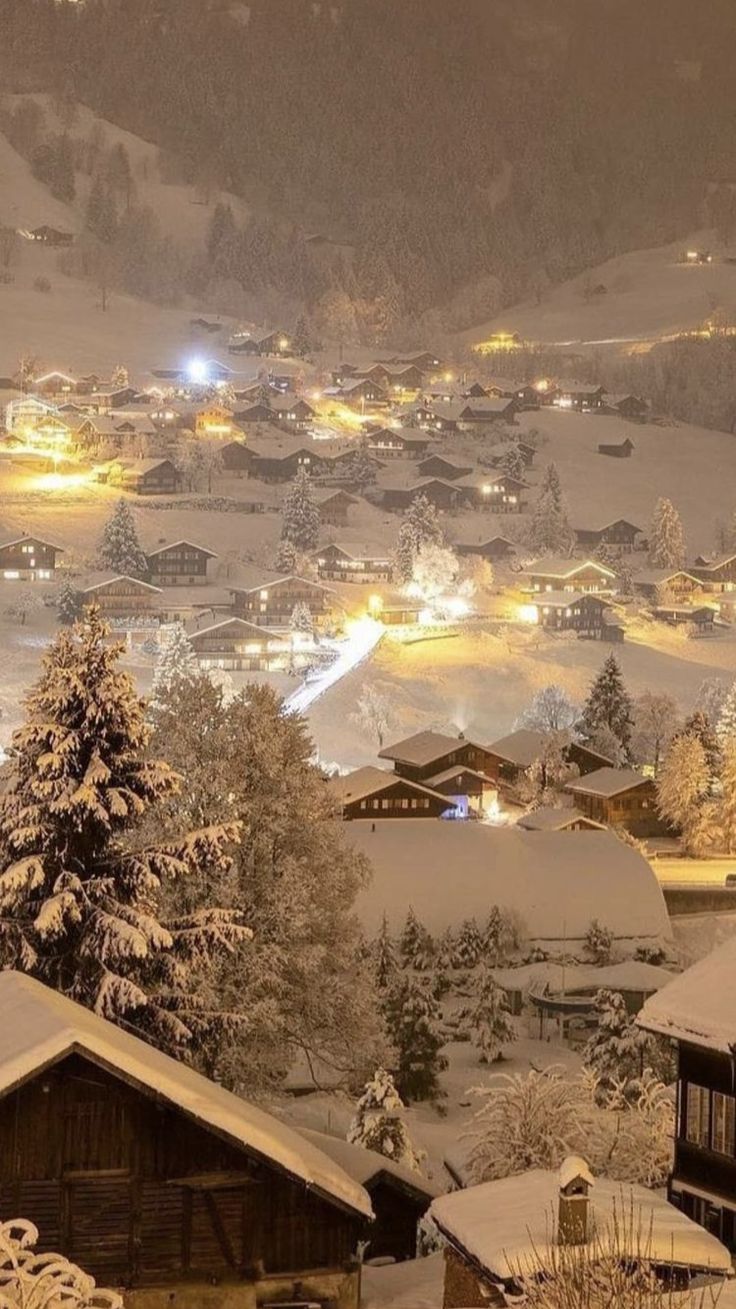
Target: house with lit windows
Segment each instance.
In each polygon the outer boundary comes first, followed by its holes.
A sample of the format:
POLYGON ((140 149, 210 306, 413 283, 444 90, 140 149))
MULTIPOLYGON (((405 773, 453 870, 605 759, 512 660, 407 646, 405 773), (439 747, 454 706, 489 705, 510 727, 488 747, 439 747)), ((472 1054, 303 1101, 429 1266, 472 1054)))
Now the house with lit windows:
POLYGON ((531 593, 550 592, 603 593, 616 591, 617 587, 616 573, 613 569, 593 558, 579 559, 568 557, 545 557, 529 565, 521 575, 522 589, 531 593))
POLYGON ((294 576, 288 576, 275 579, 250 588, 231 587, 233 614, 258 626, 289 629, 294 609, 299 605, 307 606, 316 626, 325 626, 340 605, 336 592, 318 582, 294 576))
POLYGON ((182 540, 169 544, 164 543, 157 548, 146 553, 150 580, 156 586, 187 586, 206 585, 208 580, 207 569, 209 561, 217 557, 213 552, 186 540, 182 540))
POLYGON ((50 581, 54 579, 57 555, 63 553, 61 549, 39 538, 29 536, 25 536, 0 544, 0 575, 4 580, 37 581, 50 581))
POLYGON ((429 786, 398 776, 393 772, 372 766, 365 766, 345 775, 332 777, 328 784, 331 795, 344 820, 371 819, 401 819, 441 817, 452 807, 452 802, 447 796, 429 786))
POLYGON ((736 938, 732 938, 663 987, 646 1001, 637 1019, 640 1027, 676 1043, 678 1070, 673 1169, 668 1184, 668 1201, 719 1238, 731 1252, 736 1251, 736 1084, 734 1070, 736 1043, 736 938))

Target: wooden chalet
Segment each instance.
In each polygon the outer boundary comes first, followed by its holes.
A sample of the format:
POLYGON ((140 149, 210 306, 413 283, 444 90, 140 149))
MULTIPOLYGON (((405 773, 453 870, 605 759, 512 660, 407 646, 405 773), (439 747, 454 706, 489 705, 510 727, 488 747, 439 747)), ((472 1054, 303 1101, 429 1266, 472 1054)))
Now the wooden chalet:
POLYGON ((240 429, 250 426, 274 422, 274 415, 269 403, 263 400, 250 402, 246 407, 235 412, 234 421, 240 429))
POLYGON ((283 671, 304 661, 304 653, 293 649, 289 637, 237 617, 232 616, 219 619, 188 633, 189 638, 201 668, 245 672, 268 672, 283 671))
POLYGON ((447 797, 429 786, 398 775, 394 772, 366 765, 348 774, 331 778, 328 784, 331 795, 344 820, 371 819, 382 818, 386 819, 437 818, 444 816, 452 805, 447 797))
POLYGON ((57 555, 63 553, 61 549, 38 537, 24 536, 0 544, 0 575, 4 580, 37 581, 50 581, 54 579, 57 555))
POLYGON ((370 1231, 371 1203, 366 1191, 315 1145, 268 1114, 128 1032, 25 975, 8 970, 0 974, 0 1003, 4 1017, 0 1039, 0 1209, 3 1220, 23 1216, 38 1226, 40 1252, 58 1252, 81 1265, 102 1284, 138 1292, 136 1303, 151 1305, 185 1298, 195 1304, 210 1303, 215 1285, 217 1303, 312 1303, 354 1309, 359 1297, 358 1241, 370 1231))
POLYGON ((601 408, 601 412, 639 422, 645 421, 649 413, 649 404, 643 397, 632 393, 625 394, 607 394, 604 403, 601 408))
POLYGON ((709 560, 702 557, 697 558, 690 572, 692 576, 698 577, 706 591, 716 593, 730 592, 736 589, 736 554, 729 554, 719 559, 709 560))
POLYGON ((652 614, 655 619, 668 625, 674 627, 688 626, 693 628, 698 635, 712 635, 719 617, 718 610, 712 606, 706 605, 691 605, 679 606, 675 604, 656 605, 652 610, 652 614))
POLYGON ((232 336, 228 344, 228 353, 235 354, 255 355, 260 357, 271 356, 288 357, 291 353, 291 344, 288 336, 285 332, 277 330, 255 335, 248 333, 237 333, 232 336))
POLYGON ((611 443, 598 443, 598 453, 605 456, 617 458, 630 458, 635 448, 633 441, 627 437, 623 441, 611 443))
POLYGON ((491 757, 485 748, 461 736, 455 738, 431 731, 423 731, 381 750, 378 757, 393 762, 395 774, 439 791, 452 803, 453 817, 465 817, 470 811, 481 812, 495 797, 495 786, 489 766, 491 757))
POLYGON ((454 483, 464 503, 472 507, 496 513, 520 513, 525 507, 524 493, 528 490, 527 483, 520 479, 500 470, 495 470, 485 475, 476 474, 460 478, 454 483))
POLYGON ((172 460, 151 458, 131 461, 125 460, 115 460, 108 468, 107 481, 127 491, 140 495, 151 495, 174 494, 180 490, 181 478, 172 460))
POLYGON ((375 1152, 333 1136, 307 1129, 301 1129, 302 1135, 337 1164, 368 1192, 375 1218, 369 1230, 366 1259, 392 1259, 398 1262, 417 1257, 418 1225, 435 1197, 441 1192, 422 1175, 375 1152))
POLYGON ((234 440, 222 445, 220 452, 222 467, 225 472, 241 477, 250 475, 257 460, 257 456, 250 447, 240 440, 234 440))
POLYGON ((612 547, 622 552, 630 552, 636 549, 638 541, 642 535, 642 529, 628 520, 618 519, 597 528, 574 528, 578 545, 586 549, 594 549, 603 545, 612 547))
POLYGON ((197 409, 194 415, 194 426, 195 434, 200 437, 231 438, 237 430, 237 425, 234 418, 234 412, 230 407, 212 402, 197 409))
POLYGON ((335 592, 318 582, 294 576, 287 576, 268 581, 251 588, 231 588, 234 615, 258 626, 289 629, 294 608, 302 604, 308 608, 317 626, 324 626, 328 624, 339 606, 339 601, 335 592))
POLYGON ((388 362, 403 365, 413 365, 419 369, 424 373, 432 372, 442 367, 442 361, 430 351, 422 351, 406 356, 397 356, 388 362))
POLYGON ((276 396, 271 400, 272 420, 284 425, 287 429, 298 431, 307 431, 316 419, 316 411, 305 399, 293 396, 276 396))
POLYGON ((555 631, 572 631, 585 638, 620 642, 624 640, 624 628, 616 619, 609 603, 602 595, 561 591, 557 592, 544 592, 538 601, 532 602, 531 609, 535 612, 537 624, 542 628, 555 631))
POLYGON ((250 475, 263 481, 273 483, 290 481, 294 479, 299 471, 303 469, 311 475, 316 475, 327 470, 329 466, 329 460, 315 452, 314 447, 300 442, 296 439, 290 442, 287 438, 275 444, 250 446, 254 456, 250 469, 250 475))
POLYGON ((493 563, 507 559, 515 553, 517 546, 503 536, 495 536, 483 542, 456 544, 454 548, 459 557, 479 556, 493 563))
POLYGON ((430 443, 428 436, 415 432, 409 432, 404 430, 383 427, 365 432, 368 452, 379 459, 405 457, 418 458, 425 454, 430 443))
POLYGON ((437 477, 447 481, 454 481, 460 478, 469 476, 472 472, 472 467, 458 465, 438 454, 432 454, 420 462, 417 467, 417 472, 423 477, 437 477))
POLYGON ((453 511, 466 498, 466 494, 458 489, 457 485, 441 478, 426 478, 409 486, 401 485, 386 485, 382 491, 382 506, 390 510, 406 510, 417 496, 422 495, 433 504, 438 511, 453 511))
MULTIPOLYGON (((378 409, 387 407, 389 402, 388 392, 386 387, 368 378, 360 378, 356 377, 347 381, 336 390, 336 397, 345 405, 362 412, 368 409, 378 409)), ((330 399, 331 391, 325 393, 326 398, 330 399)))
POLYGON ((575 808, 570 808, 547 806, 542 806, 525 814, 518 821, 518 826, 527 831, 543 831, 566 832, 596 830, 605 830, 604 825, 587 817, 575 808))
POLYGON ((521 575, 524 582, 523 589, 531 593, 554 592, 561 591, 583 593, 610 593, 617 589, 616 575, 613 569, 591 558, 581 560, 568 557, 547 557, 529 565, 521 575))
POLYGON ((153 584, 162 587, 180 585, 184 586, 207 585, 207 569, 209 561, 217 557, 215 553, 186 540, 182 540, 169 544, 162 544, 156 549, 146 553, 150 580, 153 584))
MULTIPOLYGON (((485 748, 487 759, 485 770, 496 784, 508 783, 513 786, 528 769, 542 757, 550 742, 551 734, 526 728, 522 728, 492 742, 485 748)), ((583 776, 600 770, 603 765, 609 765, 611 761, 596 751, 576 741, 571 741, 564 746, 563 753, 566 762, 575 765, 583 776)))
POLYGON ((93 581, 82 590, 85 604, 96 604, 107 619, 134 619, 157 612, 157 602, 161 593, 159 587, 135 578, 123 575, 107 574, 93 581))
POLYGON ((736 1017, 733 998, 736 987, 736 939, 730 939, 671 981, 646 1001, 637 1019, 639 1026, 676 1044, 678 1069, 673 1169, 668 1182, 668 1198, 672 1204, 721 1240, 733 1254, 736 1250, 736 1100, 734 1066, 736 1043, 736 1017))
POLYGON ((575 804, 586 817, 613 827, 622 827, 633 835, 644 838, 671 834, 671 830, 658 814, 656 785, 653 779, 631 769, 606 766, 568 783, 565 788, 573 797, 575 804))
POLYGON ((365 545, 332 543, 322 547, 313 553, 312 558, 315 562, 320 580, 370 583, 390 581, 392 576, 393 568, 389 554, 365 545))
POLYGON ((595 388, 574 386, 566 386, 561 384, 556 389, 551 403, 555 407, 562 409, 580 412, 591 412, 602 409, 605 403, 606 389, 601 386, 595 388))
POLYGON ((701 579, 693 572, 676 568, 674 569, 654 569, 644 570, 634 575, 632 582, 634 593, 649 601, 655 602, 664 597, 677 601, 690 600, 703 597, 706 588, 701 579))
POLYGON ((347 525, 349 510, 358 503, 357 498, 341 488, 318 489, 313 494, 313 498, 319 510, 320 520, 323 525, 343 526, 347 525))

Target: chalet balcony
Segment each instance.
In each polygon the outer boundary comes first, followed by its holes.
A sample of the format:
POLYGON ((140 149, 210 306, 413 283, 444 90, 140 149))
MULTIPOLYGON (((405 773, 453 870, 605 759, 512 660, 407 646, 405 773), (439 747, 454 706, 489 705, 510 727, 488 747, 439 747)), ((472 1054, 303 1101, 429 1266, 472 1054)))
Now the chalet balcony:
POLYGON ((689 1183, 695 1187, 721 1195, 736 1204, 736 1160, 678 1138, 675 1144, 675 1159, 672 1179, 684 1183, 689 1183))

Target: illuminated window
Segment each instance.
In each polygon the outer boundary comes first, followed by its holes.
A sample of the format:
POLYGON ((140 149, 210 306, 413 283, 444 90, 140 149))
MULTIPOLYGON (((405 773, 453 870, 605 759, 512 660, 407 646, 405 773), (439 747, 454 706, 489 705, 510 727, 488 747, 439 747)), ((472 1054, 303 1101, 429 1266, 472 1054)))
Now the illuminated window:
POLYGON ((20 575, 19 571, 15 570, 5 570, 3 575, 6 580, 15 580, 19 579, 20 575))
POLYGON ((710 1109, 710 1099, 709 1092, 706 1088, 693 1084, 687 1084, 686 1118, 686 1139, 690 1142, 700 1146, 707 1147, 709 1142, 710 1109))

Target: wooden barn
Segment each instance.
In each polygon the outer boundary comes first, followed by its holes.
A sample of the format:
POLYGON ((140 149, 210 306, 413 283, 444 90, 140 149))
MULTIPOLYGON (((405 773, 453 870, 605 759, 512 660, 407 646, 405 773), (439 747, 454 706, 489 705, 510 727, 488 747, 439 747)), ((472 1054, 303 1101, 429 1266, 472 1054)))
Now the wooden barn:
POLYGON ((615 443, 599 443, 598 448, 598 453, 608 457, 623 458, 630 458, 635 448, 633 442, 627 437, 623 441, 615 443))
POLYGON ((337 1163, 348 1175, 365 1188, 370 1197, 375 1217, 368 1236, 369 1243, 366 1255, 368 1259, 393 1259, 400 1261, 415 1258, 417 1251, 417 1227, 434 1199, 441 1191, 422 1175, 371 1150, 324 1133, 302 1128, 303 1136, 337 1163))
POLYGON ((23 974, 7 971, 0 974, 0 1005, 4 1019, 0 1033, 0 1205, 3 1218, 24 1216, 38 1225, 40 1251, 60 1251, 105 1284, 135 1289, 135 1305, 160 1305, 163 1286, 171 1304, 176 1286, 189 1287, 186 1304, 238 1304, 247 1309, 276 1300, 358 1309, 360 1274, 353 1256, 373 1211, 366 1191, 310 1142, 260 1110, 140 1040, 23 974), (211 1286, 221 1285, 214 1301, 211 1286))

